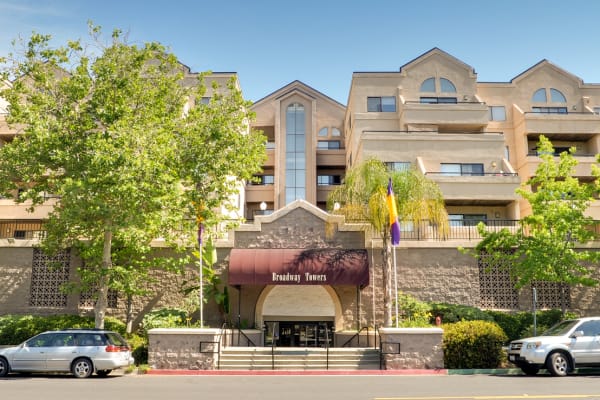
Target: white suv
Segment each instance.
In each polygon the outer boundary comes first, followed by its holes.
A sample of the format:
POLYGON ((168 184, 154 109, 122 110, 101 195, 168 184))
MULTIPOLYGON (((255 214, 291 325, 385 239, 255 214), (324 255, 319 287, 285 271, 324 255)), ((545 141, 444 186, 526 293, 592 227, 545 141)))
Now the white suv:
POLYGON ((70 372, 78 378, 87 378, 94 372, 100 376, 106 376, 114 369, 125 367, 133 364, 134 360, 127 342, 117 332, 95 329, 68 329, 64 330, 44 332, 33 337, 18 346, 0 349, 0 378, 11 372, 70 372))
POLYGON ((563 321, 555 325, 539 336, 512 341, 509 346, 508 351, 509 361, 520 367, 523 372, 528 375, 535 375, 541 369, 546 368, 553 376, 565 376, 576 368, 585 367, 600 367, 600 316, 583 318, 563 321))

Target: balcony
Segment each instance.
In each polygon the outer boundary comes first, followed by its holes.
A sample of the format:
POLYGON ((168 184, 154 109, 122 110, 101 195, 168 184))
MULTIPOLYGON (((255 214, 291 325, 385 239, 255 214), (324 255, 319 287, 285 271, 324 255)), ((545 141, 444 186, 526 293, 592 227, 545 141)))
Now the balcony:
POLYGON ((436 103, 424 103, 416 101, 407 101, 401 105, 400 111, 401 119, 405 125, 435 125, 443 129, 457 130, 464 129, 477 129, 487 126, 489 119, 489 113, 488 106, 484 103, 476 102, 436 103))
POLYGON ((45 233, 42 220, 0 220, 0 239, 17 240, 28 240, 41 239, 44 237, 45 233))
POLYGON ((506 205, 518 200, 515 190, 520 186, 520 178, 516 173, 508 172, 498 172, 463 175, 458 176, 441 172, 426 172, 425 175, 439 186, 447 203, 460 204, 506 205))
POLYGON ((600 116, 593 113, 576 113, 572 112, 556 113, 523 112, 521 121, 515 120, 517 126, 522 124, 522 130, 527 133, 541 133, 546 134, 553 131, 555 137, 560 134, 563 135, 561 140, 581 140, 600 133, 600 116))

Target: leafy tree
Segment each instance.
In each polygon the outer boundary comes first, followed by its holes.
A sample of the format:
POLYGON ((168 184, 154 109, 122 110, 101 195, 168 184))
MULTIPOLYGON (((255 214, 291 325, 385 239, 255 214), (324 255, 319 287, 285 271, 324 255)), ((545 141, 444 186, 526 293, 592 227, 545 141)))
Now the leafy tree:
POLYGON ((239 189, 239 180, 248 178, 261 167, 265 139, 259 134, 243 134, 252 116, 234 81, 207 105, 198 105, 184 114, 184 105, 191 99, 200 99, 205 92, 202 78, 192 85, 184 84, 183 70, 175 56, 159 43, 149 43, 139 46, 127 44, 120 31, 115 30, 109 44, 101 44, 101 29, 90 24, 90 33, 96 48, 95 55, 88 55, 80 41, 70 41, 64 46, 52 48, 49 35, 32 34, 22 54, 12 53, 2 62, 2 79, 13 81, 0 95, 9 102, 9 124, 23 128, 14 140, 0 148, 0 192, 6 195, 21 190, 18 202, 29 201, 33 208, 45 203, 47 193, 57 195, 58 199, 45 225, 47 234, 42 244, 47 252, 76 247, 84 258, 88 285, 96 290, 95 325, 103 328, 109 288, 135 295, 132 283, 125 285, 122 280, 143 278, 142 256, 147 257, 151 239, 163 238, 167 246, 178 249, 195 242, 196 216, 208 226, 218 223, 222 217, 218 212, 239 189), (121 250, 121 255, 115 254, 115 245, 121 250))
POLYGON ((388 170, 384 163, 376 159, 369 159, 348 170, 343 183, 331 193, 328 199, 328 206, 331 210, 336 202, 340 205, 338 212, 344 215, 348 221, 361 222, 367 223, 370 228, 382 237, 383 241, 382 256, 383 262, 384 326, 388 327, 392 325, 392 288, 392 269, 389 210, 386 202, 388 179, 392 179, 399 219, 403 222, 418 222, 423 219, 428 219, 440 226, 442 233, 447 227, 447 214, 444 207, 443 196, 438 186, 414 169, 400 172, 393 172, 388 170))
POLYGON ((600 259, 600 252, 587 250, 580 246, 595 238, 592 228, 594 222, 591 217, 587 217, 584 213, 591 203, 596 183, 580 182, 573 174, 577 161, 573 156, 575 148, 561 154, 555 161, 553 145, 546 137, 540 136, 538 150, 541 161, 534 175, 517 191, 531 206, 531 213, 520 220, 520 229, 511 233, 507 228, 497 232, 488 232, 483 224, 478 225, 483 240, 477 245, 472 253, 477 258, 486 258, 491 265, 509 265, 511 275, 515 282, 517 288, 540 281, 558 282, 573 285, 581 284, 587 286, 597 285, 597 281, 593 277, 596 264, 600 259))

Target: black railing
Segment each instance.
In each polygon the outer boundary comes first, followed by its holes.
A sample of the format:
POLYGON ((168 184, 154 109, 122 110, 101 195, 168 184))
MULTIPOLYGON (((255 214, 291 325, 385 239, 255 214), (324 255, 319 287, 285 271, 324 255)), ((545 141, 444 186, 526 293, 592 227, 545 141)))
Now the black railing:
POLYGON ((367 348, 371 347, 370 340, 370 330, 373 329, 374 331, 374 346, 375 350, 377 347, 378 329, 376 325, 375 328, 365 327, 362 328, 345 342, 340 347, 350 347, 356 339, 356 345, 351 347, 367 347, 367 348), (366 346, 361 346, 361 333, 366 331, 366 342, 367 340, 366 346))
POLYGON ((493 220, 469 220, 449 221, 449 223, 444 225, 437 225, 428 220, 412 221, 405 221, 401 222, 401 240, 410 241, 437 241, 460 240, 478 240, 482 239, 477 226, 481 221, 485 224, 488 231, 498 231, 506 229, 515 234, 520 227, 519 220, 505 219, 495 219, 493 220))
POLYGON ((14 220, 0 220, 0 239, 23 239, 27 240, 36 239, 42 239, 45 235, 44 224, 42 220, 20 220, 16 219, 14 220))
POLYGON ((241 346, 240 341, 242 337, 245 339, 245 347, 257 347, 255 343, 247 336, 239 326, 231 326, 226 321, 222 326, 221 333, 224 337, 223 342, 224 345, 230 344, 232 346, 235 339, 234 337, 234 333, 237 333, 237 347, 241 346), (228 341, 229 331, 231 333, 231 337, 228 341))
POLYGON ((503 171, 493 172, 482 172, 460 173, 453 172, 429 171, 424 174, 428 176, 432 175, 435 176, 459 177, 472 177, 477 176, 475 177, 486 176, 518 176, 518 173, 512 173, 503 171))

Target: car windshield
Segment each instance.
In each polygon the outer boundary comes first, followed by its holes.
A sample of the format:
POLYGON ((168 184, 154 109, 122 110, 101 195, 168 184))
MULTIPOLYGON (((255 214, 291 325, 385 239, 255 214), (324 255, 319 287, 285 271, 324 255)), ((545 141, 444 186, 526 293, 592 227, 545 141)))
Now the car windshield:
POLYGON ((572 327, 579 322, 576 320, 567 320, 558 323, 553 326, 543 333, 543 336, 562 336, 568 333, 572 327))

